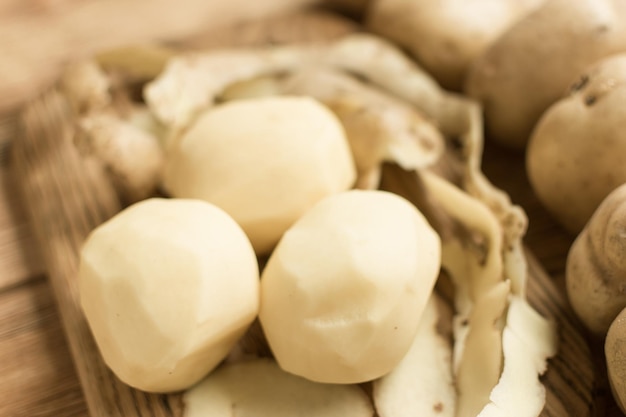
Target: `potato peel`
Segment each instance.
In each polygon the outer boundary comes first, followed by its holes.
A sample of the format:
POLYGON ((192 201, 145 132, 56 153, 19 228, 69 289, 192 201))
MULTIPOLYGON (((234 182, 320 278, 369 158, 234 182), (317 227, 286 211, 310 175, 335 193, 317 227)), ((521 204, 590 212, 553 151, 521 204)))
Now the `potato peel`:
POLYGON ((362 188, 375 188, 379 187, 380 166, 384 161, 395 162, 407 170, 422 169, 435 163, 441 156, 444 150, 444 140, 438 129, 420 112, 409 104, 383 91, 368 85, 345 73, 335 69, 318 67, 297 72, 292 76, 284 78, 283 94, 305 94, 320 100, 335 112, 346 130, 361 180, 356 186, 362 188))
MULTIPOLYGON (((454 226, 452 231, 440 230, 443 240, 443 264, 456 286, 453 365, 459 393, 456 416, 509 416, 532 417, 538 415, 545 401, 538 375, 545 371, 546 359, 556 352, 555 328, 532 309, 525 300, 528 275, 522 240, 527 228, 527 219, 523 209, 511 203, 509 196, 490 182, 481 170, 483 138, 482 109, 477 102, 443 90, 433 79, 395 46, 373 35, 353 34, 324 45, 296 45, 245 50, 227 50, 179 57, 170 62, 163 74, 146 88, 147 103, 161 121, 175 130, 184 128, 199 110, 214 104, 222 92, 235 83, 279 73, 291 75, 305 68, 320 67, 355 75, 421 111, 434 122, 446 139, 448 145, 435 166, 430 161, 421 165, 405 160, 406 148, 389 146, 384 155, 377 149, 367 156, 373 158, 363 184, 371 187, 378 179, 375 165, 390 160, 416 172, 416 183, 428 196, 429 209, 442 212, 454 226), (482 375, 485 369, 491 369, 487 377, 482 375)), ((338 113, 354 114, 354 110, 363 108, 361 96, 333 94, 325 98, 338 113)), ((271 81, 267 90, 260 89, 261 94, 274 93, 276 85, 271 81)), ((303 94, 305 89, 292 89, 303 94)))
POLYGON ((293 417, 297 416, 308 417, 373 417, 373 408, 364 391, 356 385, 323 384, 312 382, 285 372, 271 359, 256 359, 253 360, 227 364, 218 369, 204 380, 187 392, 185 399, 187 417, 293 417))
POLYGON ((422 316, 416 337, 408 353, 394 370, 373 383, 373 396, 376 409, 380 417, 454 417, 456 406, 456 395, 451 364, 451 344, 445 337, 437 332, 437 322, 440 318, 439 306, 442 301, 438 299, 437 295, 433 293, 422 316))
POLYGON ((491 391, 498 382, 502 367, 502 326, 501 319, 507 308, 508 296, 510 292, 510 282, 502 281, 486 292, 481 299, 477 300, 468 318, 468 329, 463 356, 456 373, 456 379, 459 397, 456 417, 475 417, 488 401, 491 391))
POLYGON ((439 129, 414 106, 356 78, 340 70, 322 66, 296 70, 289 74, 265 75, 231 85, 220 95, 220 99, 225 100, 260 97, 270 95, 307 95, 319 100, 331 109, 340 119, 348 137, 358 172, 356 188, 373 189, 379 186, 381 171, 381 163, 386 162, 395 162, 407 170, 421 169, 432 165, 443 155, 445 143, 439 129))
POLYGON ((93 155, 102 163, 125 202, 130 203, 142 200, 154 194, 157 188, 164 161, 163 151, 157 138, 148 131, 120 118, 116 115, 103 113, 98 113, 83 117, 78 121, 74 142, 78 149, 85 155, 93 155))
POLYGON ((157 117, 166 125, 175 130, 187 126, 199 111, 213 105, 218 95, 230 84, 257 76, 297 68, 306 58, 308 49, 291 47, 246 50, 229 50, 217 51, 206 54, 198 53, 178 56, 171 59, 162 74, 146 86, 144 94, 147 103, 157 117))
POLYGON ((552 324, 546 321, 534 311, 526 301, 520 297, 514 296, 511 300, 507 316, 507 324, 503 333, 504 368, 499 382, 490 394, 490 401, 478 415, 480 417, 488 417, 507 416, 516 417, 537 416, 541 413, 545 400, 545 389, 538 377, 547 369, 547 359, 556 353, 558 343, 556 337, 556 331, 552 324))

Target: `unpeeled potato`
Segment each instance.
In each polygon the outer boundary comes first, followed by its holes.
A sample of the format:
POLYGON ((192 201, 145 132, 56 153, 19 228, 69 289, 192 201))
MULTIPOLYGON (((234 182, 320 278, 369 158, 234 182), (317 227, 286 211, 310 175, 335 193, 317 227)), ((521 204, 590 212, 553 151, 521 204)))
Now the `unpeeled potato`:
POLYGON ((518 149, 524 148, 536 123, 546 109, 564 94, 572 81, 588 67, 601 58, 626 50, 626 6, 622 0, 549 0, 502 35, 474 64, 468 75, 465 90, 468 95, 480 101, 484 107, 486 130, 489 137, 501 144, 518 149))
POLYGON ((609 381, 613 396, 622 412, 626 413, 626 308, 624 308, 613 321, 608 331, 605 341, 605 352, 607 369, 609 381))
POLYGON ((585 326, 596 335, 603 336, 615 318, 626 305, 626 182, 611 192, 603 201, 572 245, 568 254, 566 266, 566 286, 568 298, 574 310, 585 326))
POLYGON ((469 67, 499 36, 520 19, 541 4, 545 0, 438 0, 374 0, 368 11, 367 27, 374 32, 384 36, 405 47, 442 86, 454 90, 461 90, 469 67))
POLYGON ((538 198, 559 223, 573 234, 579 233, 605 197, 614 189, 626 181, 626 54, 619 54, 600 61, 582 73, 570 94, 552 105, 541 118, 530 139, 526 155, 526 164, 529 180, 538 198))

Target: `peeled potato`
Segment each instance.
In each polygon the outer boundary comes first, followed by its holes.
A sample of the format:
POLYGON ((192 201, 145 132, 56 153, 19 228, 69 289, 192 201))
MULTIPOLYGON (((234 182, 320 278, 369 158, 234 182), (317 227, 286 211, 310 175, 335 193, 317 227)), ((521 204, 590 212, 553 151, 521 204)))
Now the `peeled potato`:
POLYGON ((407 352, 415 336, 420 319, 439 272, 440 262, 440 239, 420 212, 406 200, 389 192, 353 190, 328 197, 309 210, 283 237, 270 258, 262 276, 260 320, 270 346, 280 366, 287 371, 314 381, 332 383, 356 383, 376 379, 393 369, 407 352))
POLYGON ((217 207, 202 201, 167 199, 150 199, 129 207, 93 231, 82 249, 79 273, 80 302, 98 346, 106 363, 123 382, 145 391, 164 392, 184 389, 199 381, 224 358, 256 317, 259 301, 259 274, 255 254, 243 231, 229 216, 217 207))
POLYGON ((312 382, 285 372, 271 359, 258 359, 245 362, 233 363, 224 366, 213 373, 187 393, 185 397, 186 409, 186 417, 300 417, 371 417, 373 413, 372 406, 364 391, 356 386, 323 384, 312 382))
POLYGON ((356 178, 356 170, 342 126, 334 114, 319 102, 306 97, 269 97, 256 99, 232 101, 207 111, 199 117, 168 156, 164 176, 164 186, 175 197, 204 199, 220 207, 230 214, 244 229, 257 253, 268 253, 287 229, 309 208, 324 197, 351 188, 356 178))

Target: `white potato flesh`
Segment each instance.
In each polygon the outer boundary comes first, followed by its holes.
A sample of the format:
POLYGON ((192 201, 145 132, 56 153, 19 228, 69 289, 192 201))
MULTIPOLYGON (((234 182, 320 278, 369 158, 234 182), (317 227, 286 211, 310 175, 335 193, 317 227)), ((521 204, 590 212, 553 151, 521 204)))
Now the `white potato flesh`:
POLYGON ((261 278, 261 305, 259 318, 276 359, 283 369, 314 381, 333 383, 355 383, 372 380, 387 373, 396 366, 409 349, 417 330, 418 324, 439 272, 441 247, 439 237, 419 211, 405 199, 389 192, 352 190, 328 197, 309 210, 283 237, 270 258, 261 278))
POLYGON ((433 293, 423 313, 417 333, 409 351, 395 369, 373 383, 373 396, 376 409, 380 417, 455 417, 456 397, 452 366, 452 343, 437 331, 437 323, 439 319, 438 303, 442 303, 433 293))
POLYGON ((285 372, 271 359, 259 359, 243 362, 227 364, 217 370, 185 394, 185 417, 361 417, 373 417, 373 409, 369 399, 362 389, 354 385, 319 384, 285 372))
POLYGON ((175 146, 167 158, 164 179, 165 189, 175 197, 203 199, 217 205, 227 212, 241 225, 259 254, 268 253, 275 245, 283 234, 307 209, 326 196, 349 189, 356 180, 356 171, 345 133, 337 117, 321 103, 310 98, 283 96, 232 101, 204 112, 175 146))
POLYGON ((254 252, 242 229, 222 210, 204 201, 168 199, 149 199, 129 207, 93 231, 82 249, 79 273, 79 284, 81 305, 96 341, 106 363, 121 380, 134 387, 147 391, 160 392, 177 391, 188 387, 200 380, 222 360, 243 334, 258 312, 259 298, 259 272, 254 252))

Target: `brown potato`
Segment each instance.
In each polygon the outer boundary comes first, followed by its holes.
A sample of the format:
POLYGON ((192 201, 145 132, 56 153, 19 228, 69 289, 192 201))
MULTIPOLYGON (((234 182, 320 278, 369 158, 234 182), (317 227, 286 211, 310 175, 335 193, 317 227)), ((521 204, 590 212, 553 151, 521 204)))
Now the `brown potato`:
POLYGON ((626 305, 626 183, 614 191, 604 200, 587 225, 571 247, 566 266, 566 284, 568 297, 573 308, 585 325, 593 332, 599 335, 604 335, 615 318, 626 305))
POLYGON ((461 90, 467 71, 472 62, 486 50, 488 46, 517 21, 540 5, 545 0, 467 0, 463 1, 447 0, 434 2, 430 0, 377 0, 370 6, 366 25, 372 31, 388 38, 408 49, 417 59, 437 80, 444 87, 455 90, 461 90))
POLYGON ((542 203, 566 229, 575 234, 579 233, 604 198, 614 189, 626 180, 626 70, 626 53, 602 60, 584 73, 570 95, 555 103, 542 117, 529 141, 527 153, 527 171, 531 185, 542 203))
POLYGON ((469 73, 465 90, 471 96, 481 101, 484 107, 487 132, 492 139, 509 147, 524 148, 534 126, 544 111, 564 93, 571 81, 587 67, 603 57, 626 50, 626 8, 623 2, 618 0, 551 0, 527 16, 498 39, 475 64, 469 73))
POLYGON ((626 349, 623 348, 626 346, 626 308, 620 312, 609 328, 605 342, 605 353, 608 376, 613 396, 617 404, 622 411, 626 413, 626 349))

